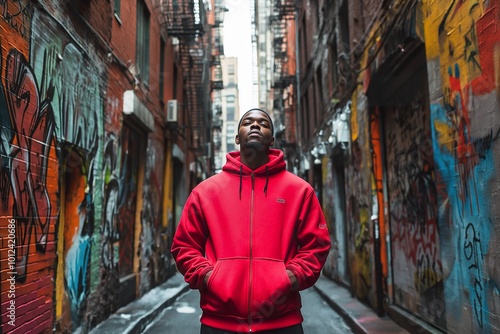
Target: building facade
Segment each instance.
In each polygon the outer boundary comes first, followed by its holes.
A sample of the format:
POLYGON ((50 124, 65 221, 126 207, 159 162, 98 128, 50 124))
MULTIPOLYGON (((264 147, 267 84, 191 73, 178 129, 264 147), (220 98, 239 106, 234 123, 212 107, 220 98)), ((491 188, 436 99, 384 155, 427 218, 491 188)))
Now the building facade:
POLYGON ((210 76, 217 70, 208 56, 221 53, 213 39, 224 13, 223 1, 178 1, 174 8, 171 1, 130 0, 98 1, 51 1, 5 1, 1 3, 0 32, 0 132, 1 136, 0 213, 1 333, 57 333, 87 332, 119 308, 168 279, 176 271, 169 250, 177 219, 189 192, 201 179, 213 173, 213 161, 208 144, 212 142, 213 118, 211 106, 213 81, 210 76))
MULTIPOLYGON (((296 49, 298 76, 294 87, 297 143, 296 148, 302 159, 287 159, 300 174, 315 186, 330 227, 333 245, 324 273, 349 288, 357 298, 373 308, 381 316, 390 316, 411 332, 495 333, 500 327, 498 251, 500 216, 498 202, 499 177, 500 89, 498 58, 500 1, 466 2, 461 1, 306 0, 302 1, 272 1, 279 15, 292 12, 297 40, 286 39, 287 47, 296 49)), ((284 114, 286 109, 280 106, 274 112, 284 114)))
POLYGON ((220 106, 221 114, 220 118, 221 122, 221 131, 217 141, 214 140, 218 145, 215 151, 214 161, 215 163, 215 171, 219 173, 226 162, 226 154, 232 151, 239 150, 235 143, 235 137, 238 131, 237 127, 240 115, 240 106, 238 82, 238 57, 221 57, 221 64, 223 76, 224 87, 221 91, 221 99, 220 106))
POLYGON ((301 155, 300 148, 297 144, 297 134, 296 127, 297 113, 300 103, 295 94, 298 90, 297 82, 296 45, 296 24, 295 20, 296 9, 293 1, 270 1, 255 0, 254 7, 255 16, 252 24, 253 30, 254 76, 258 86, 256 90, 259 107, 267 110, 273 119, 275 130, 274 134, 277 147, 281 148, 284 152, 288 168, 297 174, 301 173, 298 168, 301 155))

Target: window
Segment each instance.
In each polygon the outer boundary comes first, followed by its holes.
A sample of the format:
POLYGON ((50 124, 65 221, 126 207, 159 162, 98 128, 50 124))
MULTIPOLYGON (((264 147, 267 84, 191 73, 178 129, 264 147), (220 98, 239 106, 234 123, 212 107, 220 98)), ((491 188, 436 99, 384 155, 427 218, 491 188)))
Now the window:
POLYGON ((228 95, 226 98, 226 102, 229 103, 234 103, 235 101, 235 96, 233 95, 228 95))
POLYGON ((226 109, 226 116, 227 120, 231 120, 230 121, 234 120, 235 116, 235 106, 227 106, 226 109))
POLYGON ((235 125, 233 124, 228 124, 228 126, 226 136, 226 148, 227 152, 230 152, 235 150, 235 125))
POLYGON ((234 75, 235 71, 235 68, 234 64, 228 64, 228 74, 230 75, 234 75))
POLYGON ((350 49, 349 26, 349 14, 347 2, 348 1, 344 2, 339 10, 340 24, 340 34, 341 40, 339 41, 341 44, 342 52, 349 53, 350 49))
POLYGON ((143 84, 147 85, 149 81, 149 57, 150 35, 150 14, 148 10, 146 5, 143 0, 138 0, 137 5, 137 20, 136 43, 136 61, 139 72, 140 77, 143 84))

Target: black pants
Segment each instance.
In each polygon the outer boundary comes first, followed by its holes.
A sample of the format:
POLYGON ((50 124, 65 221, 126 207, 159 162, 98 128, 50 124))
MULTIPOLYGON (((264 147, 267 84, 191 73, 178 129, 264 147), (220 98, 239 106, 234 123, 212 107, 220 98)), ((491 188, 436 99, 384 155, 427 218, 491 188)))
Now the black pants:
MULTIPOLYGON (((260 332, 257 333, 260 334, 304 334, 302 324, 300 324, 293 326, 279 329, 271 330, 260 332)), ((200 334, 242 334, 238 332, 232 332, 218 329, 207 326, 202 324, 200 334)))

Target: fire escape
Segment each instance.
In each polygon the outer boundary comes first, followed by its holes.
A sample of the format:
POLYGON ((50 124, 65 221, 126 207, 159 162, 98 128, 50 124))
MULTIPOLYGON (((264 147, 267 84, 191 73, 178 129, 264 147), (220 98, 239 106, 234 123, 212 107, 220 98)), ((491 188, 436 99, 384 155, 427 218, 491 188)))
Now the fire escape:
POLYGON ((289 48, 290 44, 294 45, 295 41, 290 40, 289 21, 295 20, 295 4, 294 0, 274 0, 273 5, 272 14, 270 22, 272 35, 272 47, 274 63, 272 71, 273 107, 275 113, 275 117, 280 125, 275 135, 278 147, 284 150, 285 152, 295 145, 295 114, 296 98, 295 94, 296 88, 295 64, 288 60, 290 53, 295 51, 289 48))
POLYGON ((183 112, 186 117, 183 124, 184 134, 187 139, 189 149, 199 157, 210 158, 212 137, 211 93, 211 70, 212 38, 205 5, 203 0, 160 0, 162 17, 161 26, 171 36, 176 37, 179 41, 179 54, 184 76, 184 98, 183 112))
POLYGON ((224 87, 221 62, 221 58, 224 54, 223 39, 222 30, 223 32, 223 27, 224 15, 227 10, 225 7, 224 0, 215 0, 214 23, 212 26, 212 34, 213 38, 212 43, 213 46, 211 55, 212 79, 211 83, 212 101, 212 112, 213 118, 212 123, 213 149, 214 153, 218 153, 221 147, 222 139, 222 128, 223 124, 222 111, 222 91, 224 87))

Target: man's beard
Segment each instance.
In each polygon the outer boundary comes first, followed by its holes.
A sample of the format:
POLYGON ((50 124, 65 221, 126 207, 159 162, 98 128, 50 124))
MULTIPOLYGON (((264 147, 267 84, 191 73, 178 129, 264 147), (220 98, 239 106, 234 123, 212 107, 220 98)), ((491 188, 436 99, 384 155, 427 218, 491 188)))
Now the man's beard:
POLYGON ((240 153, 248 159, 253 157, 254 158, 261 153, 266 151, 269 149, 269 145, 267 144, 256 141, 251 141, 253 142, 246 143, 244 147, 241 147, 240 152, 240 153))
POLYGON ((251 142, 247 142, 243 148, 243 150, 250 150, 263 151, 268 149, 269 145, 257 141, 253 141, 251 142))

